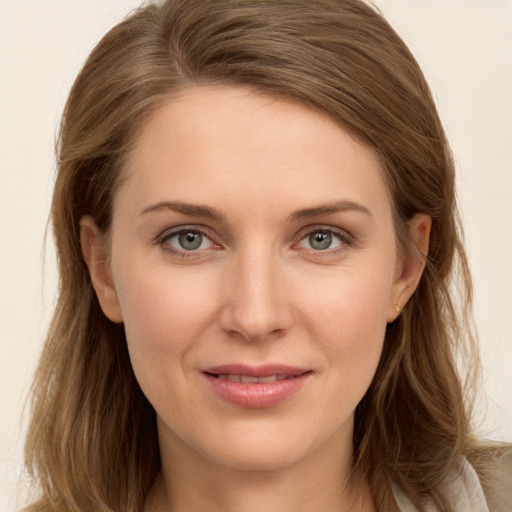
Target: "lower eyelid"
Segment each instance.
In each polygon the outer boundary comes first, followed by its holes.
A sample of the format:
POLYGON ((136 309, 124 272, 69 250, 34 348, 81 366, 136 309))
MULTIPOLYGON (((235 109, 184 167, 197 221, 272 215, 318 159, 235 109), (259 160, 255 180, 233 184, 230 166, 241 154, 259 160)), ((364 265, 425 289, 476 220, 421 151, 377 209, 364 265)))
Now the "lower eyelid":
POLYGON ((201 229, 184 227, 183 229, 166 230, 155 239, 154 242, 155 245, 159 245, 163 248, 168 252, 172 252, 176 253, 181 252, 188 252, 192 253, 197 251, 194 250, 188 251, 185 249, 177 247, 168 242, 174 238, 185 232, 192 232, 201 234, 201 236, 209 241, 211 245, 215 245, 215 243, 210 235, 201 229))
MULTIPOLYGON (((165 231, 155 239, 155 244, 160 246, 167 252, 185 256, 194 256, 194 254, 213 249, 221 248, 221 245, 216 242, 208 231, 201 228, 184 226, 183 228, 174 229, 165 231), (209 242, 208 247, 188 250, 167 242, 171 239, 185 232, 193 232, 201 234, 209 242)), ((304 233, 294 245, 296 246, 307 240, 307 238, 316 232, 322 232, 331 234, 338 242, 335 247, 329 248, 323 250, 310 247, 302 247, 320 255, 322 253, 326 254, 343 251, 349 246, 356 245, 353 236, 345 232, 341 232, 330 228, 319 227, 316 229, 311 229, 304 233)))
MULTIPOLYGON (((309 231, 300 237, 298 244, 308 239, 308 237, 317 232, 321 232, 328 233, 331 235, 343 245, 353 245, 354 241, 353 237, 347 233, 342 233, 332 229, 325 228, 321 228, 314 229, 309 231)), ((329 249, 326 249, 325 252, 329 251, 329 249)), ((318 250, 314 252, 322 252, 318 250)))

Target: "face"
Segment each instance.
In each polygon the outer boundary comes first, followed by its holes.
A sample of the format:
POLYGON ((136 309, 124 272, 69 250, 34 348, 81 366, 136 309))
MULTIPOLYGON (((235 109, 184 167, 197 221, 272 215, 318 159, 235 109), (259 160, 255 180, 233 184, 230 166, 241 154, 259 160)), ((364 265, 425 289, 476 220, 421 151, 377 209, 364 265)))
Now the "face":
MULTIPOLYGON (((278 468, 291 465, 315 454, 351 444, 354 410, 372 381, 381 353, 386 325, 398 315, 392 305, 405 301, 413 285, 397 256, 390 201, 378 158, 327 117, 297 103, 269 98, 242 88, 206 87, 190 89, 158 110, 140 130, 126 173, 126 178, 115 199, 109 243, 109 266, 104 277, 89 260, 93 280, 104 311, 112 320, 124 323, 133 368, 141 387, 156 411, 161 442, 172 452, 189 454, 232 469, 278 468)), ((98 251, 91 219, 83 219, 82 226, 88 254, 98 251)))

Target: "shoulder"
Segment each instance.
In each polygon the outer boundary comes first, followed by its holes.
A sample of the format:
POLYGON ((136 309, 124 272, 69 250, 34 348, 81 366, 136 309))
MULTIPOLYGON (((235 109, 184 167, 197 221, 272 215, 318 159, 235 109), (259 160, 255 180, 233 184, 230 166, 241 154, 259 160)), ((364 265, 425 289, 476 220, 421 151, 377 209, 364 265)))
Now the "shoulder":
MULTIPOLYGON (((465 457, 461 458, 456 467, 450 474, 440 490, 449 504, 449 511, 454 512, 508 512, 512 512, 512 451, 495 459, 494 467, 490 471, 486 471, 486 484, 484 493, 484 486, 474 468, 465 457), (493 481, 488 481, 493 476, 493 481)), ((400 512, 418 512, 397 486, 393 489, 400 512)), ((431 502, 426 502, 424 508, 425 512, 438 512, 437 507, 431 502)))
POLYGON ((475 470, 465 457, 459 460, 457 468, 452 473, 441 490, 450 504, 450 509, 454 512, 461 512, 470 510, 474 512, 490 512, 481 482, 475 470))
POLYGON ((493 451, 485 470, 485 474, 481 474, 481 479, 490 512, 512 512, 512 447, 509 446, 493 451))

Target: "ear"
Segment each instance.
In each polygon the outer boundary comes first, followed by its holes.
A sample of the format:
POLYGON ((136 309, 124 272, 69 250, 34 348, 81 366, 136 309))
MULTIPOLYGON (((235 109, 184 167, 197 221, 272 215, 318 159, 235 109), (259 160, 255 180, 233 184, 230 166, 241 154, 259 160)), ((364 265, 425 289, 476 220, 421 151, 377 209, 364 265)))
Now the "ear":
POLYGON ((93 218, 89 216, 84 216, 80 221, 80 237, 82 253, 88 268, 92 284, 104 313, 113 323, 122 323, 122 318, 121 311, 116 290, 112 278, 104 236, 97 226, 93 218))
POLYGON ((398 317, 401 311, 418 286, 420 279, 425 267, 426 258, 428 254, 430 234, 432 222, 431 217, 425 214, 416 214, 409 223, 409 230, 412 246, 412 250, 408 250, 404 258, 397 262, 395 274, 395 280, 392 287, 391 298, 388 308, 387 321, 392 322, 398 317))

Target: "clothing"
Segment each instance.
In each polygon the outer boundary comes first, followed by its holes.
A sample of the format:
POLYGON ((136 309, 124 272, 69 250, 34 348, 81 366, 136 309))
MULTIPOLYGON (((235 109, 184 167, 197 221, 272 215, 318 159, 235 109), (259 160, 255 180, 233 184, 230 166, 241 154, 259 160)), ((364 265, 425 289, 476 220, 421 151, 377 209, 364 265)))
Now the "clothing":
MULTIPOLYGON (((453 512, 490 512, 478 477, 474 469, 464 457, 456 473, 444 487, 444 493, 450 504, 450 510, 453 512)), ((417 510, 404 495, 398 487, 394 487, 393 491, 401 512, 417 512, 417 510)), ((433 503, 426 503, 426 512, 437 512, 437 509, 433 503)))

